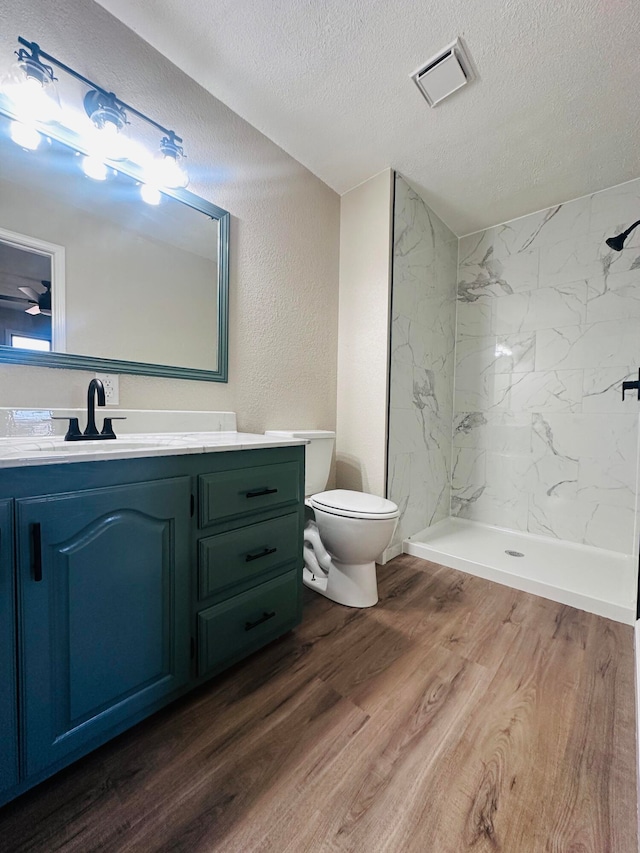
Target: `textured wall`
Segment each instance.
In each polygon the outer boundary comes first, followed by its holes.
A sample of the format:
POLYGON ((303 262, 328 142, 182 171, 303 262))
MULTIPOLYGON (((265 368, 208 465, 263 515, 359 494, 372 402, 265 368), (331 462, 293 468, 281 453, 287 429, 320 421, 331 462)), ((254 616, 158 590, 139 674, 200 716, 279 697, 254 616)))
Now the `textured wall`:
MULTIPOLYGON (((120 399, 122 407, 236 410, 241 430, 260 431, 266 428, 335 427, 339 220, 339 197, 288 155, 209 94, 99 6, 86 0, 70 0, 54 5, 41 1, 4 0, 0 12, 0 63, 10 64, 18 35, 37 41, 48 51, 160 121, 169 123, 184 136, 193 191, 231 212, 230 363, 229 384, 121 376, 120 399)), ((0 365, 0 399, 3 405, 65 406, 83 405, 88 373, 0 365)))
POLYGON ((637 219, 640 211, 640 180, 632 182, 480 232, 461 239, 458 293, 452 511, 462 517, 630 553, 637 553, 637 537, 634 532, 637 473, 638 397, 621 402, 621 380, 637 374, 640 363, 640 232, 634 234, 621 254, 611 251, 603 241, 637 219))
POLYGON ((456 274, 458 241, 456 237, 427 206, 401 176, 396 176, 395 191, 390 388, 388 476, 388 495, 402 510, 394 541, 398 543, 449 515, 452 405, 453 397, 456 274))
POLYGON ((322 2, 237 0, 223 3, 206 0, 100 0, 216 95, 342 193, 392 163, 456 234, 465 234, 640 175, 640 86, 635 85, 640 34, 640 4, 634 0, 563 0, 556 2, 521 0, 398 0, 326 0, 322 2), (464 37, 480 79, 430 111, 408 74, 451 42, 457 34, 464 37))
POLYGON ((341 197, 339 338, 338 345, 338 401, 336 455, 336 479, 338 487, 363 491, 384 496, 386 487, 386 458, 390 281, 392 172, 387 169, 341 197))

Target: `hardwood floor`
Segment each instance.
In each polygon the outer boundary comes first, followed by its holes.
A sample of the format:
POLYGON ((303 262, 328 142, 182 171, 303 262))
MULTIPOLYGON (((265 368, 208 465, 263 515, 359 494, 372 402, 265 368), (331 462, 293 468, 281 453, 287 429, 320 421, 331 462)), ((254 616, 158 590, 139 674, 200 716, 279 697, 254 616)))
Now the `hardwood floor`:
POLYGON ((632 629, 577 610, 403 555, 379 570, 381 601, 374 609, 353 611, 308 592, 303 625, 290 634, 0 810, 1 851, 136 851, 206 852, 403 851, 422 853, 636 853, 635 716, 632 629))

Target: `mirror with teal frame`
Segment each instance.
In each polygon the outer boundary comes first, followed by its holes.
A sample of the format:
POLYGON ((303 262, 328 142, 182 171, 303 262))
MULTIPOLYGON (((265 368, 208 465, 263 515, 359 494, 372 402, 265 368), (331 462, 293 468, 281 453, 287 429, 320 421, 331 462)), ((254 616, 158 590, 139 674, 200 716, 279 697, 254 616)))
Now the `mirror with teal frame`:
POLYGON ((185 189, 162 190, 160 205, 150 205, 140 199, 140 169, 130 161, 109 165, 107 181, 91 180, 79 167, 78 159, 86 153, 77 137, 63 126, 47 127, 43 142, 35 151, 23 148, 10 139, 11 106, 0 94, 0 155, 3 166, 0 182, 0 362, 86 370, 226 382, 228 374, 229 213, 185 189), (22 339, 41 339, 47 351, 19 348, 22 339))

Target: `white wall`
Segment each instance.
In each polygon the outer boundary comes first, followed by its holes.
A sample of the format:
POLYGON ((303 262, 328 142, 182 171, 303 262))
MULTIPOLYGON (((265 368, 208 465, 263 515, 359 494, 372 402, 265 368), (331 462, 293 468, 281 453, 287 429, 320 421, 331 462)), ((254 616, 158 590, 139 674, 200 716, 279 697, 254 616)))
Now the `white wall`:
MULTIPOLYGON (((261 431, 267 428, 335 428, 338 283, 339 197, 288 155, 200 87, 100 7, 87 0, 69 0, 55 5, 42 1, 3 0, 0 33, 0 63, 10 64, 18 35, 37 42, 46 50, 161 122, 166 122, 184 137, 191 179, 190 189, 232 213, 230 269, 230 376, 228 384, 122 376, 120 382, 120 402, 123 407, 236 410, 242 431, 261 431)), ((84 372, 0 365, 0 400, 4 406, 83 406, 89 375, 84 372)))
POLYGON ((383 496, 386 490, 386 462, 389 330, 390 322, 390 281, 393 171, 386 170, 341 197, 339 330, 338 335, 338 400, 336 458, 336 481, 339 488, 361 490, 383 496))

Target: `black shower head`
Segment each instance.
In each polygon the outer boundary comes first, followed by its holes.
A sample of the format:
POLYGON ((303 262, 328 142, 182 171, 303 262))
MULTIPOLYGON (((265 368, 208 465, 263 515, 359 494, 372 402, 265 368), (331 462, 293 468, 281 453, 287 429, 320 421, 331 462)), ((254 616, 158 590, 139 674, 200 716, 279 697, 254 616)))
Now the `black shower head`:
POLYGON ((618 252, 622 251, 626 237, 626 232, 613 237, 606 239, 606 244, 612 249, 618 252))
POLYGON ((618 252, 622 251, 626 239, 633 230, 640 224, 640 220, 638 220, 623 232, 613 237, 606 239, 606 244, 613 250, 618 252))

